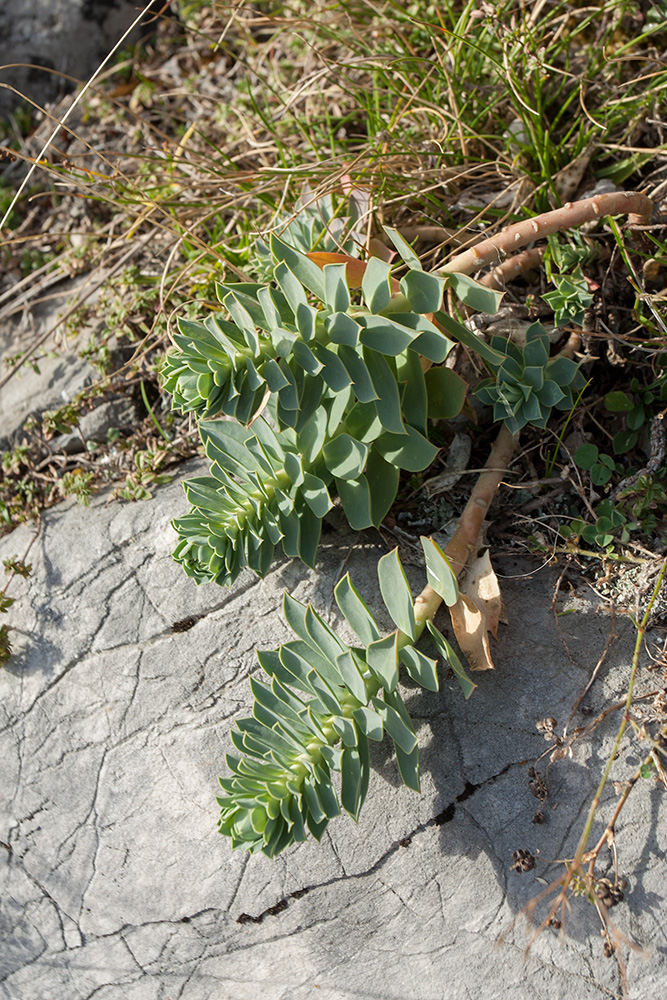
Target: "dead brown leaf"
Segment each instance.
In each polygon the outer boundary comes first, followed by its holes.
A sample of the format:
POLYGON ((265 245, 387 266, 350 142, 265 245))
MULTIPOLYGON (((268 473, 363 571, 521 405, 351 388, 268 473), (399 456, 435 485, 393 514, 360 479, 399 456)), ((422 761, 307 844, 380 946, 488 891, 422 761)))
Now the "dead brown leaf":
POLYGON ((553 180, 556 191, 562 202, 570 202, 576 194, 595 149, 595 143, 590 143, 576 158, 554 175, 553 180))
POLYGON ((469 563, 464 584, 462 590, 486 614, 487 626, 496 640, 499 621, 507 622, 504 614, 500 590, 497 578, 491 564, 489 549, 469 563))
POLYGON ((471 599, 464 594, 460 594, 459 601, 449 609, 456 640, 472 671, 495 669, 490 650, 488 636, 488 630, 485 613, 473 603, 471 599))
POLYGON ((483 555, 474 559, 469 566, 465 581, 460 590, 459 602, 449 609, 456 638, 459 646, 466 658, 472 671, 495 669, 490 650, 488 634, 490 632, 497 638, 498 623, 505 620, 498 581, 491 565, 489 551, 485 550, 483 555))

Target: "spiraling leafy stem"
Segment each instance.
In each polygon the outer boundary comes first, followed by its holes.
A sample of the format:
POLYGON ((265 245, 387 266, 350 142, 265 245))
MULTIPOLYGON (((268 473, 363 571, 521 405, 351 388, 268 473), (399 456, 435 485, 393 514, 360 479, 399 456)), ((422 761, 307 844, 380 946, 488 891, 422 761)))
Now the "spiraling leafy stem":
MULTIPOLYGON (((285 595, 285 617, 296 638, 257 655, 268 681, 252 678, 253 715, 239 721, 231 739, 237 753, 227 756, 230 775, 222 779, 220 832, 230 836, 233 846, 274 856, 309 833, 320 839, 330 819, 344 809, 357 821, 369 782, 369 741, 391 736, 404 784, 419 790, 419 757, 416 733, 398 690, 399 665, 422 687, 438 690, 436 662, 416 647, 425 630, 468 697, 475 688, 450 644, 433 623, 441 601, 453 608, 460 604, 457 579, 476 550, 482 523, 525 425, 545 427, 553 409, 573 412, 584 382, 572 356, 580 344, 575 332, 559 355, 551 358, 549 337, 539 323, 529 327, 524 348, 496 336, 489 345, 443 310, 445 292, 450 289, 465 308, 496 312, 501 295, 469 277, 470 272, 535 239, 613 211, 632 211, 645 220, 652 206, 644 196, 616 193, 577 203, 519 224, 457 256, 437 273, 426 273, 412 248, 394 228, 384 230, 407 269, 399 281, 385 260, 329 250, 320 226, 314 251, 315 221, 306 217, 289 227, 290 243, 273 235, 261 248, 263 282, 219 285, 218 296, 225 311, 200 323, 182 319, 161 374, 176 407, 197 417, 211 472, 184 483, 192 510, 173 522, 179 536, 175 557, 198 583, 211 580, 229 586, 245 568, 265 576, 278 546, 314 566, 323 518, 337 496, 353 530, 380 525, 396 497, 400 470, 419 472, 430 466, 438 450, 429 439, 429 417, 454 417, 464 405, 466 382, 443 364, 456 340, 479 355, 490 375, 474 389, 480 400, 491 404, 500 432, 445 551, 432 539, 422 538, 428 583, 415 601, 396 549, 378 562, 379 591, 396 630, 385 636, 347 575, 335 588, 336 603, 360 645, 349 645, 311 608, 285 595), (340 773, 340 793, 333 786, 332 773, 340 773)), ((481 660, 470 652, 470 663, 477 669, 481 660)))

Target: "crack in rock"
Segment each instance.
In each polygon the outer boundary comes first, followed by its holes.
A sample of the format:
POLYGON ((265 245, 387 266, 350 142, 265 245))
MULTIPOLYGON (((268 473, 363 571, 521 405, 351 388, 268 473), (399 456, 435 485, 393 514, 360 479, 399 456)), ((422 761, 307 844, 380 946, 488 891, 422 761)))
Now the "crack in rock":
MULTIPOLYGON (((371 867, 360 873, 344 874, 319 883, 304 887, 289 894, 257 915, 242 913, 235 919, 238 924, 260 924, 269 916, 277 916, 288 908, 290 900, 297 900, 312 892, 329 887, 343 881, 363 879, 375 874, 400 850, 409 848, 417 836, 430 828, 443 826, 454 819, 457 806, 469 799, 481 788, 494 782, 513 767, 520 766, 524 762, 510 762, 497 773, 476 784, 466 781, 464 789, 457 797, 435 816, 417 825, 412 831, 390 846, 374 863, 371 867)), ((234 898, 239 890, 237 886, 234 898)))

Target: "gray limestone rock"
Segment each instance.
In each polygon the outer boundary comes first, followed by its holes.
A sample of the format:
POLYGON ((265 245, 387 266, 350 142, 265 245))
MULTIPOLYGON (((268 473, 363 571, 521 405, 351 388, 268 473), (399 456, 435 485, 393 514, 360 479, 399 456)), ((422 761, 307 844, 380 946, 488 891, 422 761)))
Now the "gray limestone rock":
MULTIPOLYGON (((132 24, 147 1, 140 4, 132 0, 2 0, 0 7, 0 84, 8 85, 0 88, 0 118, 4 118, 20 99, 15 92, 40 104, 60 97, 74 86, 76 80, 87 79, 132 24)), ((138 28, 129 41, 135 41, 140 32, 138 28)))
MULTIPOLYGON (((521 909, 563 870, 548 862, 572 854, 615 732, 616 714, 574 745, 574 756, 551 765, 544 824, 531 822, 538 803, 528 789, 528 768, 547 747, 535 723, 549 715, 563 724, 606 644, 610 622, 584 593, 574 592, 557 620, 550 609, 555 576, 508 557, 501 564, 509 620, 495 648, 497 671, 475 676, 479 686, 468 702, 445 670, 438 695, 407 684, 403 690, 420 739, 423 779, 421 796, 402 787, 389 746, 374 744, 372 785, 358 826, 344 816, 332 822, 320 846, 309 840, 273 861, 234 853, 216 831, 216 776, 223 771, 231 724, 252 708, 247 677, 258 670, 254 649, 272 647, 289 637, 280 610, 283 589, 313 604, 339 626, 331 591, 344 565, 379 615, 374 566, 384 550, 378 536, 360 536, 335 528, 326 532, 316 573, 297 563, 278 560, 264 581, 243 575, 231 591, 195 586, 170 559, 174 536, 168 521, 188 506, 176 481, 158 490, 152 502, 119 504, 97 496, 86 510, 68 501, 48 512, 30 554, 32 577, 12 582, 15 657, 0 674, 0 999, 5 1000, 356 1000, 607 1000, 621 993, 617 964, 603 958, 595 909, 575 899, 562 938, 550 928, 539 936, 524 962, 528 934, 521 909), (534 871, 512 872, 512 851, 523 848, 538 857, 534 871)), ((631 794, 616 831, 620 870, 630 879, 625 901, 610 916, 645 951, 624 951, 631 1000, 657 1000, 667 992, 664 917, 667 832, 664 795, 658 783, 649 780, 631 794)), ((630 622, 616 622, 620 635, 588 700, 597 711, 625 692, 633 641, 630 622)), ((23 527, 0 541, 0 558, 22 553, 31 533, 23 527)), ((636 749, 628 739, 622 746, 614 777, 627 778, 637 766, 636 749)), ((640 690, 659 686, 657 675, 641 668, 640 690)), ((611 786, 601 808, 606 821, 616 801, 611 786)), ((412 567, 413 586, 421 587, 420 570, 412 567)))

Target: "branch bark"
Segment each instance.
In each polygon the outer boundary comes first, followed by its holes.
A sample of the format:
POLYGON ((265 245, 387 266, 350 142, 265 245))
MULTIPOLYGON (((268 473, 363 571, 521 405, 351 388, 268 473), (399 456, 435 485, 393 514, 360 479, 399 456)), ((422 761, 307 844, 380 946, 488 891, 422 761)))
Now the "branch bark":
MULTIPOLYGON (((512 434, 503 423, 490 453, 460 517, 454 534, 443 551, 458 579, 477 546, 482 524, 501 481, 506 472, 519 439, 519 434, 512 434)), ((419 635, 425 626, 427 620, 432 621, 442 601, 441 597, 427 584, 415 601, 414 610, 419 635)), ((572 333, 559 355, 571 358, 581 345, 581 339, 577 333, 572 333)))
MULTIPOLYGON (((460 517, 455 531, 444 552, 456 576, 459 577, 470 556, 476 548, 482 524, 511 458, 518 440, 518 434, 513 435, 503 423, 482 472, 479 476, 466 505, 460 517)), ((427 584, 415 602, 415 616, 417 623, 423 627, 426 621, 433 619, 443 599, 427 584)))
POLYGON ((479 279, 481 284, 498 291, 505 291, 506 285, 515 278, 531 270, 538 268, 542 261, 546 247, 538 247, 523 251, 503 261, 479 279))
POLYGON ((501 263, 507 255, 538 239, 608 215, 628 214, 630 226, 649 224, 653 210, 653 203, 646 195, 634 192, 611 192, 573 203, 568 203, 558 209, 510 226, 496 235, 457 255, 433 273, 444 275, 451 273, 470 274, 475 271, 501 263))

